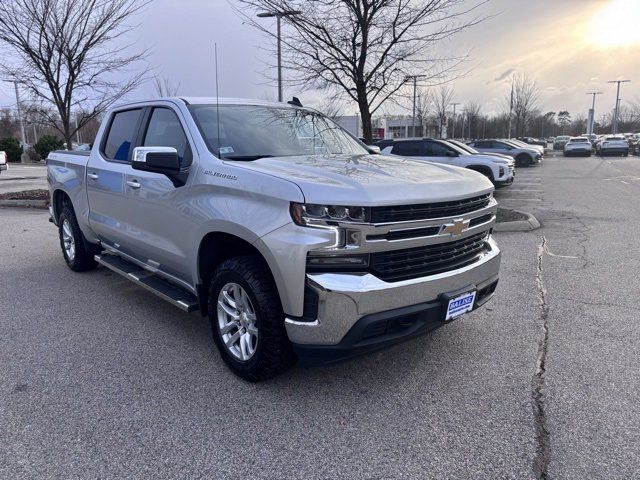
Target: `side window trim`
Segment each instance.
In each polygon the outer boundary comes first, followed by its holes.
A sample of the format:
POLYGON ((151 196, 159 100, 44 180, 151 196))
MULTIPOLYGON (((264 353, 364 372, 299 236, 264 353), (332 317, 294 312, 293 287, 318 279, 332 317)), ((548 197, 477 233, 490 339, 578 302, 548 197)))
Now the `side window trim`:
POLYGON ((145 115, 146 107, 136 107, 132 108, 126 108, 119 110, 113 111, 110 116, 107 127, 104 132, 103 136, 101 140, 99 152, 102 158, 108 162, 126 164, 130 164, 134 148, 139 145, 138 140, 141 124, 142 126, 142 120, 145 115), (129 111, 134 111, 136 110, 140 110, 140 114, 137 121, 132 138, 133 141, 126 161, 118 160, 108 157, 105 151, 106 144, 112 127, 113 122, 117 114, 129 111))

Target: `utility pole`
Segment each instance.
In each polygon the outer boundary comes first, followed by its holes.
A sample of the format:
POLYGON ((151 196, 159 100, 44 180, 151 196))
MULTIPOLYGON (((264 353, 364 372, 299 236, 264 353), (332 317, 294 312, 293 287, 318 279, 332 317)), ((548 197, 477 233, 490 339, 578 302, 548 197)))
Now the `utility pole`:
MULTIPOLYGON (((405 77, 405 82, 412 80, 413 82, 413 96, 412 119, 412 123, 411 121, 412 129, 412 136, 414 137, 416 136, 415 129, 416 108, 417 88, 417 79, 420 78, 425 77, 425 75, 409 75, 405 77)), ((424 137, 424 132, 423 135, 424 137)))
POLYGON ((453 115, 452 120, 453 118, 452 135, 451 139, 455 139, 456 118, 456 106, 461 104, 458 102, 452 102, 453 108, 453 115))
POLYGON ((78 121, 77 114, 76 112, 75 118, 76 136, 77 143, 80 144, 81 142, 80 132, 78 126, 78 121))
POLYGON ((511 137, 512 123, 513 101, 514 103, 514 89, 513 78, 512 81, 510 99, 510 106, 508 124, 508 136, 509 140, 511 137))
POLYGON ((415 127, 416 105, 416 98, 417 82, 417 78, 415 75, 413 78, 413 100, 412 121, 412 136, 416 138, 415 131, 415 127))
POLYGON ((619 107, 620 83, 627 83, 631 80, 613 80, 606 83, 617 83, 616 103, 615 104, 614 117, 612 123, 612 134, 618 133, 618 123, 619 107))
POLYGON ((604 93, 602 92, 588 92, 587 95, 592 95, 592 106, 588 114, 588 125, 587 132, 589 135, 593 134, 594 123, 595 119, 595 99, 596 95, 604 93))
POLYGON ((18 86, 18 82, 15 80, 11 80, 7 79, 3 81, 14 83, 17 110, 21 131, 22 144, 25 145, 26 143, 26 135, 23 118, 18 86))
POLYGON ((256 17, 267 18, 275 17, 277 20, 277 65, 278 87, 278 101, 283 102, 283 93, 282 70, 281 36, 281 19, 288 16, 299 15, 303 11, 293 10, 288 11, 278 12, 266 12, 258 13, 256 17))

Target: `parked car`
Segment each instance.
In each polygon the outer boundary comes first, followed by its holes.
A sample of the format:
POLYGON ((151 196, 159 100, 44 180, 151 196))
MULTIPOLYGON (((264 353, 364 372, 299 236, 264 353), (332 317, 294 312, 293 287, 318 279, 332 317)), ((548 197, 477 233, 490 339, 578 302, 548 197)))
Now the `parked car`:
POLYGON ((553 150, 563 150, 565 144, 569 141, 571 137, 562 135, 563 136, 557 136, 554 141, 553 144, 553 150))
POLYGON ((468 145, 483 153, 487 153, 491 154, 496 153, 507 155, 515 159, 515 166, 528 166, 542 162, 542 154, 536 149, 531 146, 524 148, 504 140, 477 140, 468 143, 468 145))
POLYGON ((548 143, 547 141, 543 139, 539 139, 531 137, 520 137, 517 139, 527 144, 543 146, 541 147, 546 148, 548 143))
MULTIPOLYGON (((252 382, 269 378, 290 367, 296 356, 305 364, 320 364, 348 358, 428 332, 488 302, 497 286, 501 253, 492 236, 497 210, 491 182, 484 176, 463 168, 370 153, 361 142, 319 112, 296 105, 231 99, 175 98, 125 104, 106 113, 91 152, 53 152, 48 155, 47 173, 51 198, 50 216, 58 229, 63 258, 72 271, 84 271, 103 265, 185 311, 199 311, 211 321, 214 340, 225 362, 238 375, 252 382)), ((118 293, 101 291, 107 299, 118 293)))
POLYGON ((619 155, 628 156, 629 152, 629 143, 624 136, 620 135, 609 135, 611 136, 606 136, 597 143, 596 150, 597 154, 602 156, 615 154, 619 155))
POLYGON ((461 141, 457 140, 450 139, 446 139, 446 141, 455 145, 459 147, 469 153, 473 155, 484 155, 496 158, 500 158, 508 160, 513 160, 513 157, 504 154, 496 153, 484 153, 479 151, 467 144, 461 141))
POLYGON ((535 150, 537 150, 543 157, 545 152, 545 148, 540 145, 534 144, 528 144, 524 142, 514 138, 509 138, 511 139, 500 139, 502 140, 515 145, 522 148, 527 148, 535 150))
POLYGON ((565 157, 577 155, 582 156, 591 156, 592 152, 592 145, 588 137, 571 137, 569 141, 565 145, 563 149, 563 153, 565 157))
POLYGON ((637 154, 640 152, 640 134, 638 133, 634 133, 628 140, 630 153, 637 154))
POLYGON ((589 134, 585 133, 585 134, 580 135, 580 137, 585 137, 589 140, 592 145, 592 146, 594 150, 598 139, 598 135, 596 134, 589 134))
POLYGON ((497 186, 504 186, 513 183, 515 171, 514 160, 494 157, 488 155, 472 154, 452 143, 447 141, 428 138, 419 138, 417 139, 397 139, 390 145, 382 149, 382 154, 389 155, 396 155, 421 160, 467 168, 483 174, 497 186))
POLYGON ((2 151, 0 151, 0 173, 3 171, 7 170, 8 166, 7 165, 7 156, 6 152, 2 151))

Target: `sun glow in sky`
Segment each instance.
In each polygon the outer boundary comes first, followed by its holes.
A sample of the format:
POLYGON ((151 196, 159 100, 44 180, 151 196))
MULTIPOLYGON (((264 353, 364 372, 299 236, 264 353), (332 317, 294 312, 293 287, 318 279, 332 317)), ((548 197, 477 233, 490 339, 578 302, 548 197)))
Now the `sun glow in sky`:
POLYGON ((604 6, 598 9, 585 26, 584 37, 588 44, 599 49, 605 49, 613 47, 627 47, 640 46, 640 0, 612 0, 604 6))

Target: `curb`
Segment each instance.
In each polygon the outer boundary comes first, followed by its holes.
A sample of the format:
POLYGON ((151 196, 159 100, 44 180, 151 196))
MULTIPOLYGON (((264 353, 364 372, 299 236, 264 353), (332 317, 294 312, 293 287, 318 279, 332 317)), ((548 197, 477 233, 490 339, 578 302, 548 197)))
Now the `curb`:
POLYGON ((531 231, 540 228, 541 226, 538 220, 530 213, 517 210, 513 210, 516 212, 527 216, 526 220, 513 221, 507 222, 496 223, 493 231, 502 232, 510 232, 531 231))
POLYGON ((0 207, 23 207, 42 208, 46 208, 48 204, 48 200, 0 200, 0 207))

